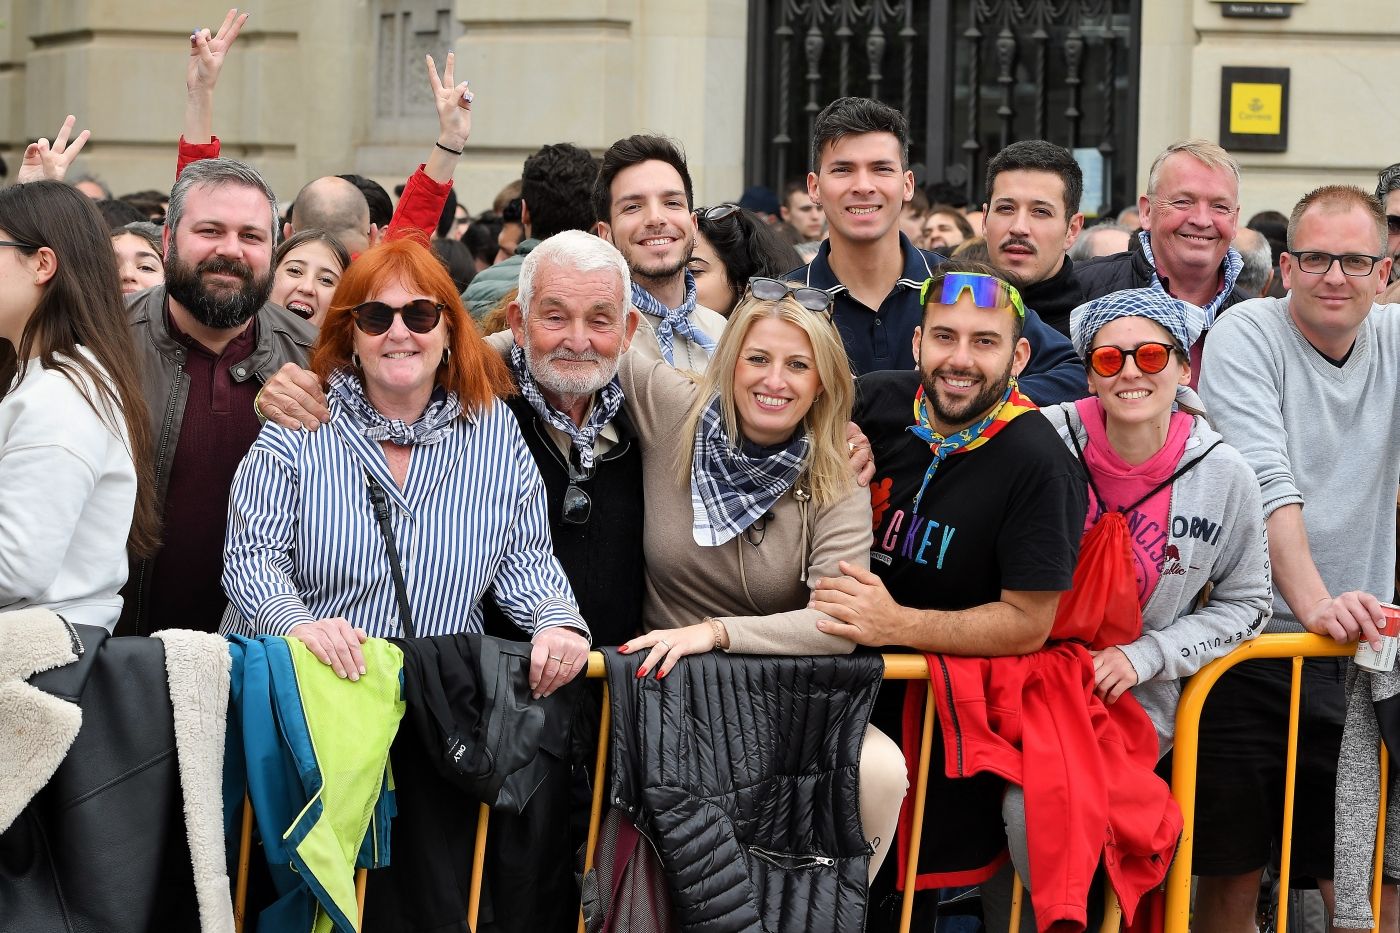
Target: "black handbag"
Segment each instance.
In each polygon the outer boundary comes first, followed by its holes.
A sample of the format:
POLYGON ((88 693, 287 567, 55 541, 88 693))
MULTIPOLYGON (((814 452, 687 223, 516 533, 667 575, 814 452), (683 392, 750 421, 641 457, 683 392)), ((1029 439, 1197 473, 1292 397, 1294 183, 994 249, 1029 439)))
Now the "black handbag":
MULTIPOLYGON (((465 636, 478 640, 476 681, 481 695, 481 727, 468 736, 447 719, 431 716, 441 752, 433 756, 444 776, 477 799, 495 808, 519 814, 545 779, 550 768, 566 757, 573 708, 572 691, 562 690, 536 701, 531 695, 529 680, 531 645, 482 634, 465 636)), ((391 521, 387 493, 374 477, 366 473, 369 495, 389 559, 401 626, 407 639, 417 638, 391 521)))

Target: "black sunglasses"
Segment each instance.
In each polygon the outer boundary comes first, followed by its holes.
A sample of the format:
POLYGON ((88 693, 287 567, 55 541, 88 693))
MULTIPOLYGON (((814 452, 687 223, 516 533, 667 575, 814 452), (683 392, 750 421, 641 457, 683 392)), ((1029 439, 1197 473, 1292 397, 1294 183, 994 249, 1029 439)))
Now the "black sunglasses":
POLYGON ((1389 235, 1400 235, 1400 216, 1388 214, 1386 218, 1389 235))
POLYGON ((732 216, 742 210, 741 206, 731 203, 726 203, 713 207, 696 209, 696 215, 703 219, 712 222, 716 222, 732 216))
POLYGON ((445 304, 427 299, 417 299, 397 308, 378 301, 367 301, 352 309, 351 313, 359 330, 370 336, 379 336, 391 328, 395 314, 400 315, 406 328, 414 333, 425 334, 431 332, 437 325, 445 308, 445 304))
POLYGON ((808 286, 797 286, 775 278, 757 276, 750 279, 748 289, 750 294, 757 299, 768 301, 777 301, 791 295, 797 303, 807 310, 830 317, 833 299, 831 295, 822 289, 808 286))
POLYGON ((561 519, 565 524, 582 525, 588 522, 591 512, 591 498, 578 484, 591 478, 593 471, 576 469, 571 458, 567 464, 569 481, 562 500, 561 519))

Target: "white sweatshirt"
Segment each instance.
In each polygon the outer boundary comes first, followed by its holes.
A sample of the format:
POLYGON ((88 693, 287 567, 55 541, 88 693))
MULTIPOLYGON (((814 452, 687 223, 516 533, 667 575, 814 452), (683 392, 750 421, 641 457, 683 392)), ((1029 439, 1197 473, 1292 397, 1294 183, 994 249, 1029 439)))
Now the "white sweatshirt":
MULTIPOLYGON (((115 627, 123 603, 118 593, 128 576, 126 545, 135 505, 136 475, 123 421, 115 411, 101 418, 68 376, 56 370, 46 370, 34 359, 19 382, 0 401, 0 612, 40 606, 62 615, 69 622, 115 627)), ((95 402, 97 394, 79 370, 74 372, 95 402)))

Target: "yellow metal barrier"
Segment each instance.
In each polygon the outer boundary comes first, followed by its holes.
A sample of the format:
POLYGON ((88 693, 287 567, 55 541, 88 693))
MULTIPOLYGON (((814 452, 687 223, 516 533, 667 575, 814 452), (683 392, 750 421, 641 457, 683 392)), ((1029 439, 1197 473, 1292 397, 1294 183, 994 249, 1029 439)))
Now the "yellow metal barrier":
MULTIPOLYGON (((1167 882, 1166 933, 1187 933, 1190 916, 1190 889, 1200 717, 1207 694, 1225 672, 1248 659, 1287 658, 1293 659, 1285 791, 1285 808, 1277 933, 1287 933, 1287 905, 1292 817, 1296 783, 1296 763, 1302 663, 1304 657, 1350 656, 1355 648, 1317 635, 1265 635, 1239 646, 1228 655, 1207 665, 1187 682, 1178 706, 1172 788, 1183 815, 1183 831, 1167 882)), ((928 770, 935 712, 933 694, 929 691, 920 743, 918 777, 913 789, 913 836, 910 840, 900 924, 901 933, 908 932, 912 917, 914 887, 926 799, 928 770)), ((610 726, 608 687, 604 682, 594 786, 585 856, 585 871, 591 869, 601 820, 610 726)), ((253 813, 245 797, 234 902, 237 931, 243 930, 253 813)), ((480 806, 469 895, 468 923, 475 929, 482 887, 489 808, 480 806)), ((926 680, 929 672, 921 655, 892 654, 884 656, 886 680, 926 680)), ((1375 883, 1372 893, 1373 913, 1379 918, 1381 866, 1387 803, 1382 793, 1377 828, 1375 883)), ((1106 894, 1105 917, 1100 933, 1111 933, 1119 928, 1121 912, 1111 890, 1106 894)), ((600 651, 589 654, 586 676, 595 679, 606 678, 605 660, 600 651)), ((1024 896, 1019 878, 1014 885, 1011 932, 1016 930, 1024 896)), ((361 869, 356 876, 357 902, 363 919, 365 872, 361 869)), ((1388 755, 1380 748, 1381 788, 1388 786, 1388 755)), ((580 911, 579 931, 584 929, 580 911)))
MULTIPOLYGON (((1172 790, 1183 814, 1183 830, 1175 860, 1167 878, 1166 933, 1188 933, 1191 903, 1191 881, 1200 718, 1209 691, 1228 670, 1250 659, 1292 658, 1292 672, 1284 806, 1277 933, 1287 933, 1287 902, 1292 841, 1291 832, 1296 784, 1296 762, 1303 657, 1351 656, 1355 645, 1340 645, 1329 638, 1310 634, 1262 635, 1205 666, 1187 682, 1178 705, 1172 780, 1172 790)), ((1381 747, 1381 807, 1377 827, 1376 864, 1372 894, 1373 911, 1379 919, 1380 865, 1384 847, 1385 811, 1384 791, 1388 781, 1387 754, 1381 747)))

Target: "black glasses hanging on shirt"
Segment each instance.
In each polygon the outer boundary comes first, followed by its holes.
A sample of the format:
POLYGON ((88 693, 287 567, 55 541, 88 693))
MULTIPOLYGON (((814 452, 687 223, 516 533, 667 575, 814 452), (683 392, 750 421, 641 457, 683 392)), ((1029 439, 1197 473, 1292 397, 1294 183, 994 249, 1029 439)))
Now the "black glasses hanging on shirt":
POLYGON ((562 502, 561 519, 565 524, 582 525, 587 523, 591 514, 591 498, 578 484, 591 479, 593 469, 584 470, 575 467, 571 456, 567 461, 569 484, 565 491, 562 502))

